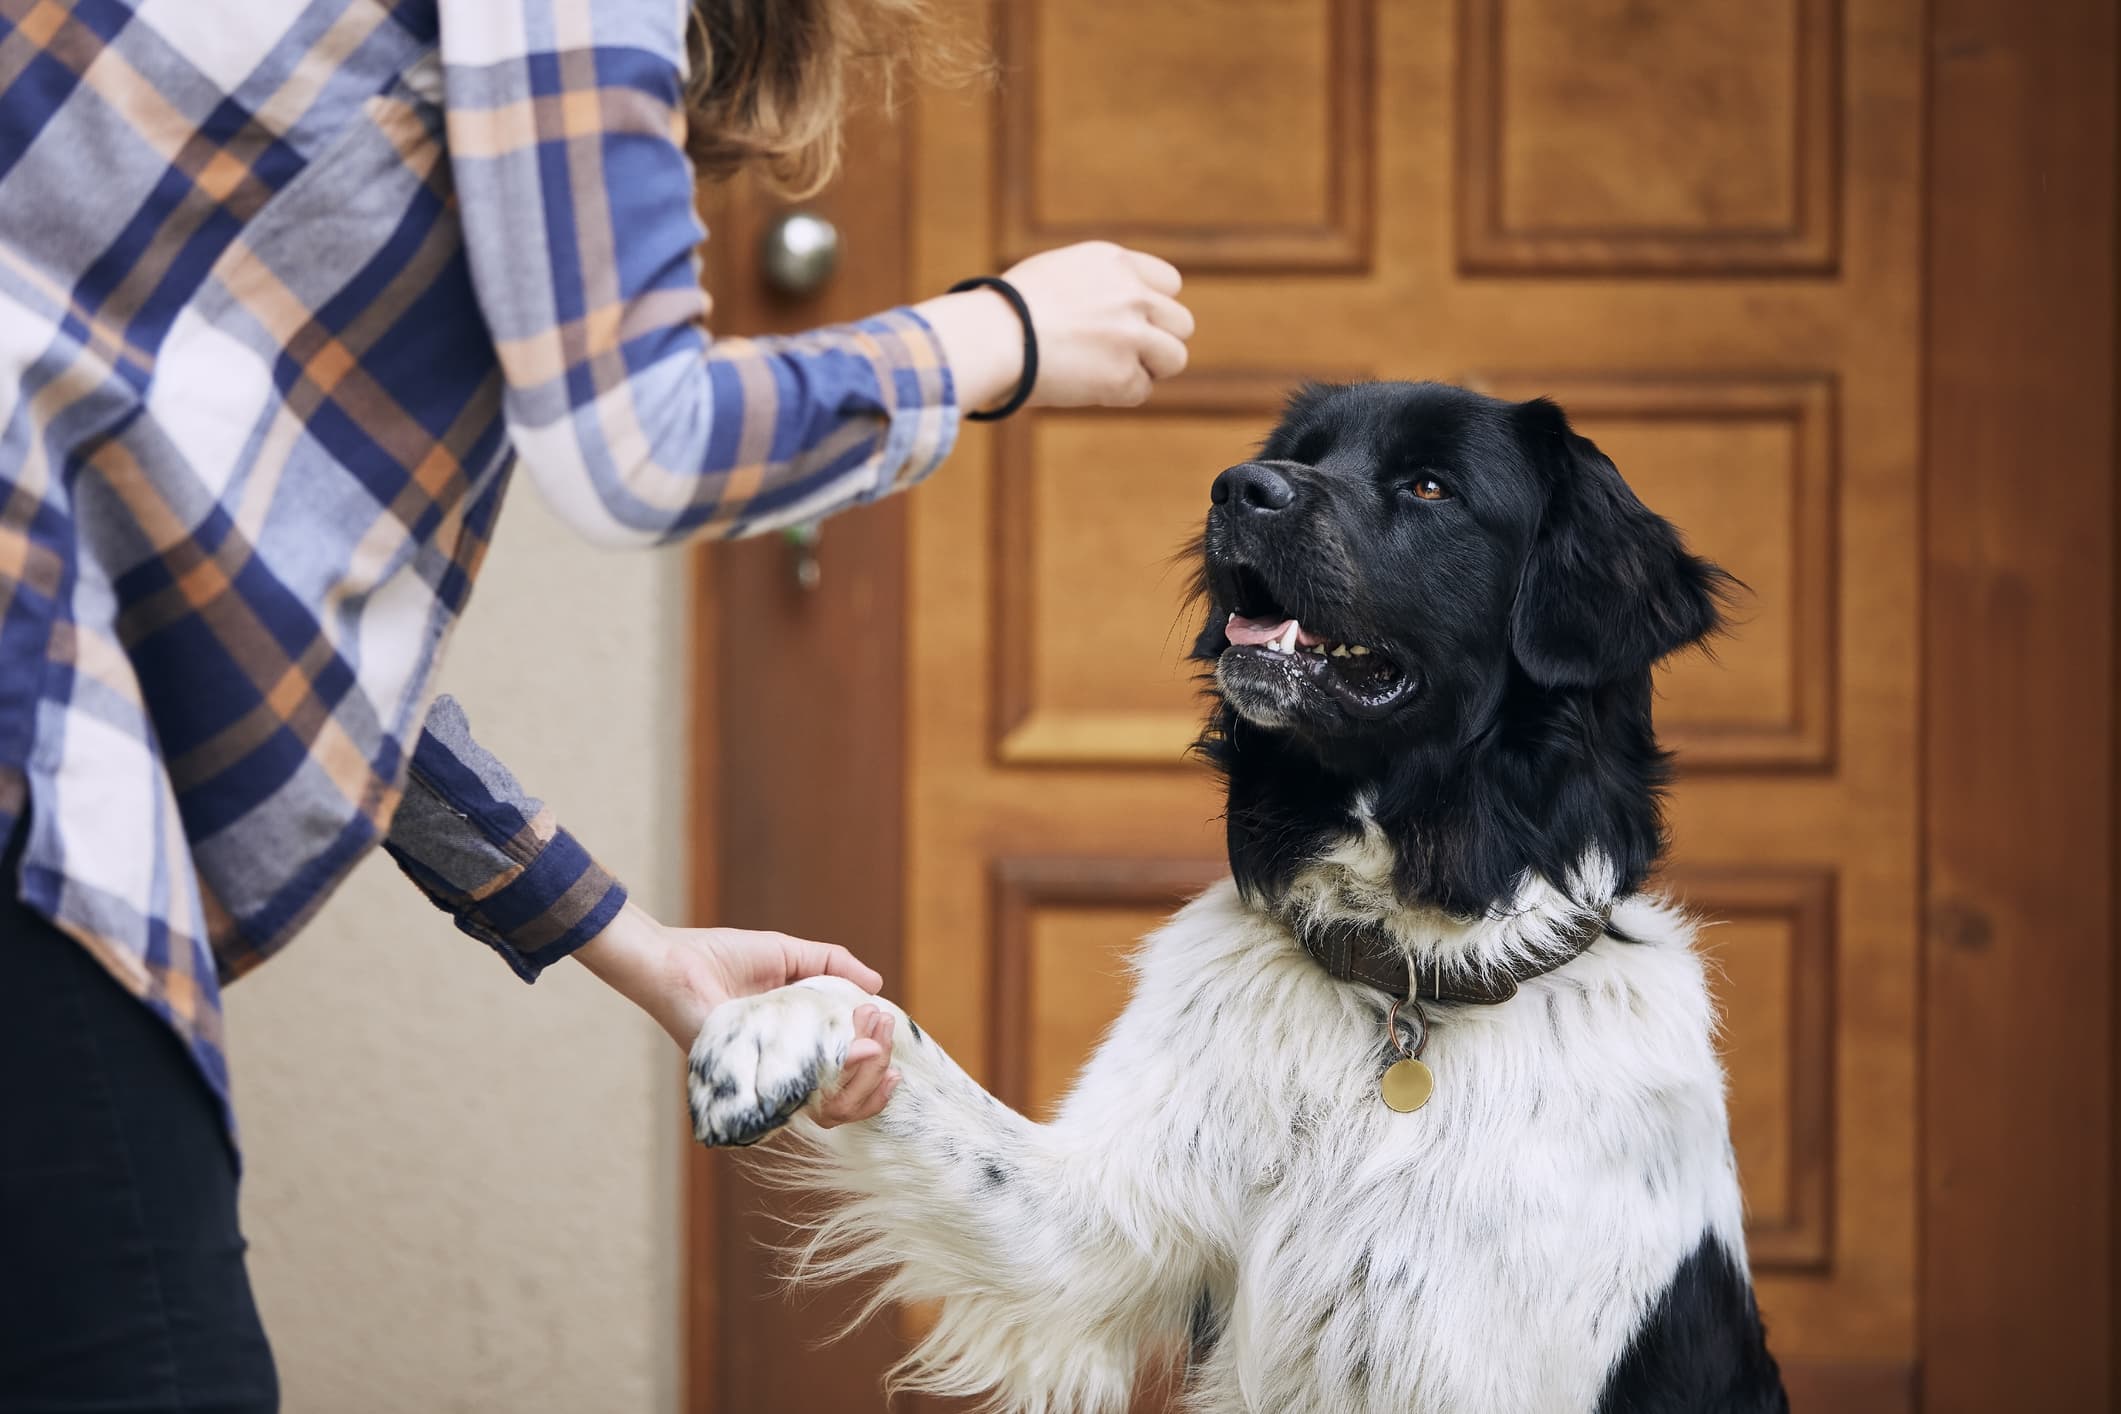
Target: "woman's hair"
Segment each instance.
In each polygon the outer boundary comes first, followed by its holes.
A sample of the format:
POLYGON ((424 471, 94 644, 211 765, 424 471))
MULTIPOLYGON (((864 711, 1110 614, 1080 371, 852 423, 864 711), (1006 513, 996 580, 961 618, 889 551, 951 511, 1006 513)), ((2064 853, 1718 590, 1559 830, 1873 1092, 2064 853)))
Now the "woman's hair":
POLYGON ((702 178, 721 179, 754 164, 792 196, 812 193, 832 177, 840 159, 842 122, 852 94, 890 104, 896 82, 904 74, 929 82, 959 82, 985 71, 986 62, 971 45, 953 36, 936 0, 690 0, 688 149, 702 178))

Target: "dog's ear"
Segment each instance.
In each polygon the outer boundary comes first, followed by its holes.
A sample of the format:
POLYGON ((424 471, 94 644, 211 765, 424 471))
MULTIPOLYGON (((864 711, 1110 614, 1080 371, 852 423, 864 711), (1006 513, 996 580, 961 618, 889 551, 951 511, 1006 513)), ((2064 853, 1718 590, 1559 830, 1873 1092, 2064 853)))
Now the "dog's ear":
POLYGON ((1511 642, 1517 658, 1532 679, 1548 686, 1587 687, 1642 673, 1667 655, 1712 636, 1722 625, 1721 609, 1737 582, 1718 566, 1688 552, 1677 530, 1637 499, 1606 455, 1571 429, 1559 406, 1537 398, 1516 409, 1520 438, 1543 481, 1547 504, 1511 610, 1511 642))

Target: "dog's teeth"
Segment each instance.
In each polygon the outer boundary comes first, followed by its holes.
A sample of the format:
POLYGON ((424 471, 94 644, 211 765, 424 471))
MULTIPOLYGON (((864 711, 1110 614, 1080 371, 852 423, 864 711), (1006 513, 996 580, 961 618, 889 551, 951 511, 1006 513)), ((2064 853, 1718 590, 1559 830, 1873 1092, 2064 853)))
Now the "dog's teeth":
POLYGON ((1339 657, 1349 656, 1350 650, 1346 644, 1335 644, 1330 651, 1332 656, 1339 657))
POLYGON ((1300 629, 1300 625, 1292 619, 1282 638, 1276 644, 1277 651, 1286 654, 1292 653, 1296 646, 1300 629))
POLYGON ((1370 654, 1372 650, 1366 646, 1360 645, 1352 645, 1348 647, 1347 652, 1353 656, 1361 656, 1370 654))

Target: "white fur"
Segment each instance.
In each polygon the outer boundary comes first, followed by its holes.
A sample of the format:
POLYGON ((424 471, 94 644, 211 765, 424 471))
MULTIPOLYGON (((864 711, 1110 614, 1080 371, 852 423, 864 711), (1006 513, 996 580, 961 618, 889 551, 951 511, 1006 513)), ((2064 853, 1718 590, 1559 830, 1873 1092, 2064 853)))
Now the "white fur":
MULTIPOLYGON (((1141 948, 1135 993, 1051 1124, 1036 1125, 993 1100, 930 1039, 898 1022, 899 1091, 877 1120, 825 1131, 799 1115, 780 1177, 833 1198, 808 1255, 823 1272, 883 1272, 880 1300, 939 1301, 941 1319, 908 1360, 907 1382, 938 1393, 991 1395, 995 1407, 1024 1414, 1122 1414, 1138 1379, 1185 1344, 1197 1299, 1210 1292, 1223 1326, 1210 1355, 1190 1371, 1189 1409, 1205 1414, 1567 1414, 1594 1409, 1607 1375, 1682 1260, 1713 1232, 1743 1264, 1740 1208, 1708 994, 1689 922, 1666 903, 1640 896, 1618 901, 1611 936, 1499 1007, 1431 1007, 1435 1095, 1422 1111, 1396 1115, 1380 1102, 1386 998, 1327 977, 1281 922, 1247 905, 1226 881, 1181 910, 1141 948)), ((693 1050, 695 1120, 703 1138, 725 1143, 820 1082, 829 1091, 864 993, 822 978, 717 1009, 693 1050)), ((1360 832, 1299 885, 1304 908, 1388 918, 1418 960, 1439 949, 1464 966, 1539 947, 1581 912, 1566 894, 1535 883, 1504 919, 1465 924, 1399 909, 1380 891, 1383 843, 1360 832)), ((1594 866, 1569 883, 1580 900, 1603 873, 1594 866)))

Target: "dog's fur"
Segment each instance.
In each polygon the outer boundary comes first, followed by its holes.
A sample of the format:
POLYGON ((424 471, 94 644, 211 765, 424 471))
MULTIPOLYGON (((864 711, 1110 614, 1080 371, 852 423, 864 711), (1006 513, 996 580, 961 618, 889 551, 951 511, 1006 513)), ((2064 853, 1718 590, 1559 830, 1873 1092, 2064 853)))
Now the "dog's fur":
POLYGON ((823 1272, 882 1272, 880 1298, 938 1301, 939 1322, 908 1360, 911 1383, 1021 1411, 1116 1414, 1169 1352, 1189 1350, 1186 1407, 1202 1414, 1666 1414, 1787 1408, 1750 1293, 1711 1007, 1689 920, 1640 888, 1664 848, 1658 801, 1666 767, 1651 730, 1652 664, 1714 632, 1725 575, 1694 556, 1549 402, 1511 404, 1441 385, 1372 384, 1304 390, 1254 461, 1219 477, 1200 553, 1209 620, 1195 653, 1215 671, 1205 752, 1227 778, 1231 880, 1209 889, 1142 945, 1133 997, 1051 1124, 1034 1124, 999 1105, 907 1020, 898 1025, 901 1088, 877 1120, 825 1131, 801 1112, 836 1076, 863 993, 820 979, 717 1009, 693 1051, 693 1120, 708 1143, 748 1143, 793 1118, 801 1141, 780 1170, 787 1181, 832 1195, 808 1255, 823 1272), (1384 928, 1417 969, 1491 970, 1549 955, 1583 919, 1610 908, 1606 935, 1499 1006, 1429 1006, 1435 1097, 1411 1115, 1380 1103, 1388 997, 1329 977, 1296 941, 1303 925, 1355 919, 1384 928), (1232 612, 1371 648, 1364 658, 1285 653, 1225 636, 1232 612))

